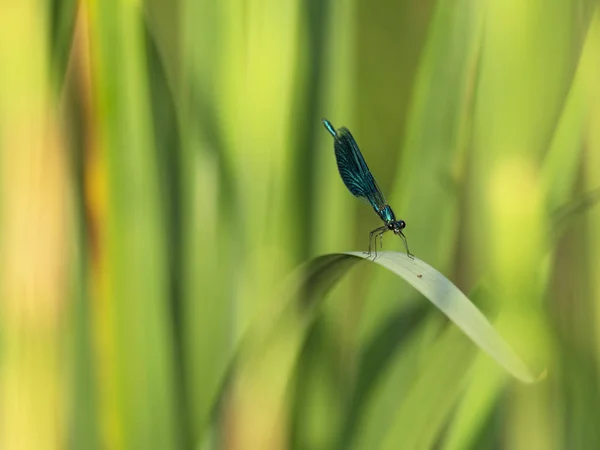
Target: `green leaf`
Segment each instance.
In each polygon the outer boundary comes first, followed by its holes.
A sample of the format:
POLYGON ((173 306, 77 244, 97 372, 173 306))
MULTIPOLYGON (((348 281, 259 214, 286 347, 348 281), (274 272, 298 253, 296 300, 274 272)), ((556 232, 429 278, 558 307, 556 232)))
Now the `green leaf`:
MULTIPOLYGON (((276 443, 271 441, 272 431, 285 425, 281 414, 289 400, 289 384, 303 344, 325 296, 340 278, 359 260, 374 262, 363 253, 348 252, 343 254, 330 254, 312 260, 300 268, 288 282, 283 292, 288 301, 281 304, 281 309, 258 317, 243 343, 234 380, 234 409, 239 426, 234 439, 259 447, 276 443), (258 416, 262 417, 260 429, 249 425, 258 416), (251 444, 246 439, 256 439, 251 444), (249 427, 253 433, 248 434, 249 427)), ((534 383, 536 378, 471 301, 455 286, 437 270, 417 258, 412 259, 401 253, 383 252, 379 254, 374 263, 386 268, 402 278, 420 292, 439 309, 467 336, 512 375, 525 383, 534 383)))
MULTIPOLYGON (((439 434, 446 420, 463 391, 471 372, 475 349, 461 332, 454 327, 448 327, 432 345, 415 378, 410 384, 404 397, 399 399, 389 399, 390 402, 395 400, 398 406, 391 414, 383 434, 382 449, 395 449, 400 448, 404 450, 433 448, 439 434)), ((355 448, 372 448, 367 445, 362 445, 355 448)))
MULTIPOLYGON (((425 347, 429 359, 429 337, 433 328, 429 325, 436 321, 439 326, 439 320, 429 321, 432 311, 425 302, 418 302, 408 307, 398 304, 398 308, 390 315, 384 325, 380 327, 371 340, 361 348, 353 394, 340 438, 339 449, 362 448, 376 448, 378 443, 390 429, 390 421, 398 410, 398 405, 404 398, 417 378, 420 367, 416 362, 425 347)), ((433 339, 438 340, 439 327, 436 325, 433 339)), ((463 334, 463 340, 468 342, 463 334)))
MULTIPOLYGON (((513 376, 526 383, 533 383, 537 379, 510 347, 502 338, 476 306, 451 282, 438 271, 423 261, 417 258, 411 259, 402 253, 388 252, 380 252, 374 262, 397 274, 419 291, 432 303, 439 309, 477 345, 495 360, 513 376)), ((366 254, 354 252, 346 253, 356 257, 367 259, 366 254)))

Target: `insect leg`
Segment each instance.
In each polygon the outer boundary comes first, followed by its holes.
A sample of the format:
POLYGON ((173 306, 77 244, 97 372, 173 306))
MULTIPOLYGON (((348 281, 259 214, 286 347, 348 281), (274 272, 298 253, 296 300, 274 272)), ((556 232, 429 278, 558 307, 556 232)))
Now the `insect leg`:
MULTIPOLYGON (((379 237, 381 242, 381 238, 382 232, 381 232, 374 234, 374 252, 373 261, 375 261, 378 255, 377 246, 377 240, 379 237)), ((381 244, 380 245, 381 247, 381 244)))
POLYGON ((400 235, 404 243, 406 249, 407 255, 409 258, 414 259, 414 255, 411 254, 408 247, 407 240, 404 234, 400 232, 400 235))
POLYGON ((387 230, 387 226, 383 226, 371 231, 369 235, 369 244, 368 257, 370 257, 372 253, 371 248, 372 250, 372 244, 374 234, 375 236, 375 256, 377 252, 376 249, 376 242, 378 234, 387 230))
POLYGON ((369 243, 368 252, 362 252, 368 255, 366 256, 369 257, 371 256, 371 245, 373 234, 374 234, 376 230, 374 230, 370 232, 369 237, 369 243))
POLYGON ((381 231, 375 235, 375 255, 373 260, 374 262, 377 257, 377 250, 376 246, 377 242, 377 237, 379 237, 380 243, 380 248, 382 248, 382 237, 385 232, 389 231, 389 228, 386 227, 388 226, 380 227, 381 231))

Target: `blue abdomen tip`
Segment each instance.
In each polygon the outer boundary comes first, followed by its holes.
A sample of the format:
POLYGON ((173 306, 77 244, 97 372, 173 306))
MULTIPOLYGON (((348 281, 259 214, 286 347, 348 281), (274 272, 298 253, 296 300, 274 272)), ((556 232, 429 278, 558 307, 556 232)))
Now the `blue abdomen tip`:
POLYGON ((337 134, 336 130, 335 129, 331 123, 325 118, 321 118, 322 122, 327 130, 329 131, 331 135, 335 137, 337 134))

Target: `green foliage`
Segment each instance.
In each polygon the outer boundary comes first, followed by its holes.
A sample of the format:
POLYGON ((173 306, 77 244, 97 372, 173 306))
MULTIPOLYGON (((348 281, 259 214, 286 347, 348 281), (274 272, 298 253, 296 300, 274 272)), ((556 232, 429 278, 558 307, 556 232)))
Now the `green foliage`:
MULTIPOLYGON (((54 429, 38 435, 53 448, 366 449, 597 448, 599 326, 600 208, 596 207, 600 181, 600 18, 594 0, 504 1, 451 0, 395 2, 238 0, 55 1, 0 12, 0 146, 2 285, 0 392, 17 393, 0 401, 0 443, 13 448, 21 430, 54 429), (350 128, 396 214, 407 222, 406 233, 415 261, 395 252, 382 252, 374 264, 360 263, 378 217, 348 193, 338 176, 330 138, 319 123, 322 115, 350 128), (48 230, 49 254, 22 252, 46 268, 28 278, 24 290, 10 242, 30 224, 17 212, 52 204, 46 192, 70 207, 45 209, 30 230, 48 230), (62 299, 52 322, 37 323, 35 316, 14 314, 13 304, 33 305, 32 311, 45 311, 46 297, 62 299), (31 411, 31 400, 20 392, 45 392, 45 382, 54 387, 36 412, 16 416, 6 411, 31 411), (30 27, 30 51, 16 51, 18 30, 30 27), (37 274, 55 267, 69 267, 53 285, 37 274), (22 124, 43 122, 39 117, 51 117, 48 134, 22 124), (39 182, 22 167, 47 168, 39 182), (47 157, 64 154, 63 167, 47 157), (13 390, 17 378, 29 389, 13 390), (545 368, 547 378, 534 383, 545 368)), ((403 250, 401 240, 385 235, 385 250, 403 250)), ((22 447, 40 448, 33 433, 22 447)))

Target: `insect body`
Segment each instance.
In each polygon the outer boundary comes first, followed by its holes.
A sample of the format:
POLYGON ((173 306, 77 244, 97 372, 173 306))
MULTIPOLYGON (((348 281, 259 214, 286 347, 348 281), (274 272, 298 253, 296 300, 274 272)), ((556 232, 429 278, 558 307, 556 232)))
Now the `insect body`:
POLYGON ((334 147, 337 164, 340 175, 345 185, 351 193, 369 203, 385 224, 372 231, 369 237, 369 255, 371 255, 373 236, 375 240, 375 259, 377 255, 376 243, 378 236, 382 246, 382 235, 388 231, 392 231, 403 239, 408 257, 413 257, 408 248, 407 240, 402 231, 406 226, 405 220, 397 220, 392 209, 387 203, 385 198, 370 171, 362 155, 356 142, 348 129, 343 127, 336 130, 328 119, 322 119, 324 126, 334 139, 334 147))

